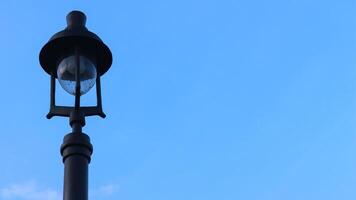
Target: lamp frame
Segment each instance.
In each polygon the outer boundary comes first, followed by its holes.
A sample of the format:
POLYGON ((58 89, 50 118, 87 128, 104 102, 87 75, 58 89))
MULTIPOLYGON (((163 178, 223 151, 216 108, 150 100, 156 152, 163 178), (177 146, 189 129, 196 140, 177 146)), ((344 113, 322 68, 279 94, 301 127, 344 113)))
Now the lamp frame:
MULTIPOLYGON (((56 79, 55 75, 52 74, 50 79, 50 110, 46 117, 50 119, 55 116, 66 117, 70 117, 71 112, 75 110, 76 106, 60 106, 56 105, 56 79)), ((97 76, 96 81, 96 97, 97 99, 96 106, 80 106, 79 108, 81 112, 82 112, 84 116, 93 116, 97 115, 103 118, 107 117, 103 111, 102 106, 101 89, 100 76, 97 76)), ((76 95, 77 97, 77 92, 76 95)))
POLYGON ((106 116, 102 108, 101 86, 100 81, 101 76, 109 69, 112 63, 112 55, 110 50, 97 35, 89 31, 85 26, 86 18, 83 12, 77 11, 73 11, 67 15, 67 27, 61 31, 52 36, 49 41, 45 44, 40 53, 40 63, 42 67, 50 76, 50 110, 46 117, 50 119, 55 116, 67 117, 71 117, 71 113, 75 111, 84 117, 97 115, 105 119, 106 116), (76 81, 75 104, 74 106, 60 106, 56 105, 56 84, 58 64, 66 57, 74 54, 76 57, 77 72, 76 81), (91 60, 95 65, 97 71, 96 86, 96 106, 80 106, 80 81, 78 76, 80 54, 91 60))

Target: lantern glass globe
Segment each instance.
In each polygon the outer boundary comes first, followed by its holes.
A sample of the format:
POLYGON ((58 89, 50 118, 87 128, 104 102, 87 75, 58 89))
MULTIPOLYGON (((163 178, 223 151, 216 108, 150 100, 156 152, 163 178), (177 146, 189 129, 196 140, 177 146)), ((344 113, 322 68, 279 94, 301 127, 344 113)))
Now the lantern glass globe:
MULTIPOLYGON (((57 71, 57 77, 60 84, 64 90, 70 94, 75 95, 76 91, 76 75, 77 69, 76 60, 76 56, 72 55, 67 57, 62 60, 58 66, 57 71)), ((87 93, 95 84, 97 76, 96 66, 88 59, 84 56, 79 56, 79 69, 80 91, 80 95, 87 93)))

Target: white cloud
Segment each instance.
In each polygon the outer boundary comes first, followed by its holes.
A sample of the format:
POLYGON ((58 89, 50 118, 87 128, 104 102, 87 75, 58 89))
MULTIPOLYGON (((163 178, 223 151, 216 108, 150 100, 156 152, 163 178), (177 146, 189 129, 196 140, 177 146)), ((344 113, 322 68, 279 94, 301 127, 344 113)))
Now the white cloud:
POLYGON ((103 196, 110 196, 114 194, 119 188, 119 186, 115 184, 108 184, 101 186, 98 188, 90 191, 90 196, 92 197, 96 196, 94 197, 103 196))
POLYGON ((31 181, 31 182, 22 183, 18 184, 14 184, 0 189, 0 196, 4 199, 9 199, 34 200, 61 200, 61 196, 62 196, 58 191, 51 189, 43 189, 38 186, 35 182, 31 181))
MULTIPOLYGON (((6 187, 0 188, 0 196, 2 200, 62 200, 62 193, 56 190, 48 188, 43 188, 39 186, 35 181, 31 181, 29 182, 21 183, 17 184, 13 184, 6 187)), ((91 197, 99 198, 106 196, 111 196, 117 191, 119 187, 114 184, 107 184, 94 189, 89 191, 91 197)))

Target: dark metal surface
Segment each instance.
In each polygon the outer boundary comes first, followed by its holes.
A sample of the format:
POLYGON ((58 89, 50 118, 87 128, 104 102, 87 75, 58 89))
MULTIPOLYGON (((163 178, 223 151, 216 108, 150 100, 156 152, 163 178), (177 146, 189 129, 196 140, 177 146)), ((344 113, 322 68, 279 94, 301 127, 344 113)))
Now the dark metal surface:
MULTIPOLYGON (((97 71, 99 76, 102 76, 110 67, 112 63, 112 55, 110 50, 102 41, 97 35, 89 31, 85 26, 86 17, 83 12, 77 11, 71 11, 67 16, 67 26, 64 30, 59 32, 55 34, 41 50, 39 58, 42 68, 50 75, 57 70, 57 67, 60 61, 66 57, 75 53, 75 46, 77 46, 81 49, 81 53, 84 55, 94 63, 96 64, 97 71)), ((53 76, 57 77, 56 72, 53 76)))
MULTIPOLYGON (((50 119, 55 116, 66 117, 70 117, 71 112, 75 109, 75 107, 67 106, 57 106, 56 103, 56 83, 55 78, 52 74, 50 84, 51 89, 50 90, 50 110, 46 117, 50 119)), ((106 116, 104 112, 103 113, 101 94, 101 87, 100 78, 101 77, 97 76, 96 83, 96 89, 97 105, 95 106, 80 106, 79 108, 81 112, 82 112, 84 116, 93 116, 97 115, 103 118, 107 117, 106 116)))
MULTIPOLYGON (((61 148, 61 154, 63 158, 63 162, 65 166, 64 173, 64 177, 63 200, 88 200, 88 166, 90 162, 93 149, 92 145, 91 145, 89 136, 81 132, 81 130, 76 130, 75 126, 71 126, 73 127, 73 132, 65 136, 61 148)), ((74 124, 81 126, 80 124, 74 124)))
POLYGON ((75 49, 75 50, 76 70, 75 75, 76 86, 75 84, 75 110, 79 110, 80 104, 80 99, 81 91, 80 93, 81 88, 80 79, 80 60, 79 49, 77 46, 75 49))

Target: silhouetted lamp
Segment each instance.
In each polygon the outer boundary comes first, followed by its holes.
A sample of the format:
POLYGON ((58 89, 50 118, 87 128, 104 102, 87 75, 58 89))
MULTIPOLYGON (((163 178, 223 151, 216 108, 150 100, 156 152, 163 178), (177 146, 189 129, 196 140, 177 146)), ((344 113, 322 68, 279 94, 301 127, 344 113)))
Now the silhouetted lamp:
POLYGON ((46 117, 61 116, 69 117, 75 109, 84 116, 89 116, 98 115, 104 118, 105 114, 103 113, 101 99, 100 77, 110 68, 112 61, 112 56, 109 49, 96 34, 92 33, 85 27, 86 17, 81 11, 73 11, 67 15, 67 28, 51 37, 49 41, 42 49, 40 53, 40 63, 42 67, 51 77, 50 111, 46 117), (57 106, 55 102, 55 88, 56 86, 55 79, 57 79, 64 90, 75 96, 75 102, 73 107, 63 106, 57 106), (96 82, 96 90, 97 106, 80 106, 80 96, 88 92, 95 84, 96 82))
POLYGON ((88 135, 82 133, 82 128, 85 124, 85 117, 96 115, 105 117, 102 108, 100 78, 110 67, 112 63, 112 55, 109 49, 96 34, 92 33, 85 27, 86 17, 81 11, 72 11, 67 16, 67 27, 50 38, 48 42, 42 49, 39 57, 42 68, 51 76, 50 110, 46 118, 51 118, 55 116, 69 117, 72 132, 66 135, 61 146, 61 153, 65 167, 64 174, 64 185, 63 200, 88 200, 88 165, 91 159, 93 148, 88 135), (63 89, 74 96, 74 106, 57 106, 55 100, 56 94, 55 90, 57 78, 63 89), (81 96, 88 92, 96 83, 96 90, 97 106, 80 106, 80 100, 81 96))

